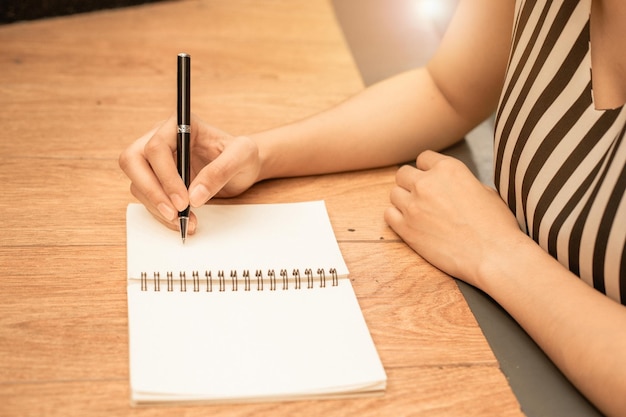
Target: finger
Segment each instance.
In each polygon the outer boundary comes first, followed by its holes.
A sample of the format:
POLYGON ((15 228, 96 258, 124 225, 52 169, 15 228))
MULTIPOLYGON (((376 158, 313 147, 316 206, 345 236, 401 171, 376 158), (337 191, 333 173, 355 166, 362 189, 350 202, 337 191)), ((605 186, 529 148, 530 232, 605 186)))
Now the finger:
POLYGON ((391 205, 402 213, 405 213, 409 200, 411 197, 411 193, 403 187, 396 186, 391 189, 389 197, 391 205))
POLYGON ((176 124, 176 119, 173 115, 160 127, 148 141, 143 149, 147 160, 160 184, 160 187, 178 211, 182 211, 189 205, 187 190, 178 173, 174 156, 176 149, 176 139, 177 135, 176 124))
MULTIPOLYGON (((178 219, 178 212, 172 207, 172 215, 171 219, 165 218, 159 209, 150 204, 150 200, 140 193, 136 187, 131 183, 131 192, 148 210, 159 222, 171 229, 176 231, 180 231, 180 223, 178 219)), ((192 212, 189 213, 188 234, 193 235, 197 228, 197 216, 192 212)))
POLYGON ((138 199, 157 220, 172 230, 177 230, 177 217, 178 213, 174 207, 167 207, 164 209, 162 205, 155 206, 149 197, 142 193, 140 189, 132 182, 130 189, 134 197, 138 199))
POLYGON ((417 169, 409 165, 404 165, 397 170, 396 177, 396 184, 406 190, 410 191, 414 191, 416 181, 420 178, 422 173, 417 169))
POLYGON ((384 219, 387 224, 398 234, 400 226, 404 219, 403 213, 395 206, 391 206, 386 209, 384 213, 384 219))
POLYGON ((157 209, 164 220, 170 221, 174 219, 176 211, 170 200, 163 190, 149 163, 145 158, 143 152, 145 144, 154 133, 155 129, 136 141, 120 155, 119 160, 120 168, 124 171, 131 181, 131 192, 150 209, 155 213, 157 209))
POLYGON ((443 160, 451 158, 447 156, 440 153, 429 150, 426 150, 418 155, 416 162, 416 168, 423 171, 431 169, 434 165, 443 160))

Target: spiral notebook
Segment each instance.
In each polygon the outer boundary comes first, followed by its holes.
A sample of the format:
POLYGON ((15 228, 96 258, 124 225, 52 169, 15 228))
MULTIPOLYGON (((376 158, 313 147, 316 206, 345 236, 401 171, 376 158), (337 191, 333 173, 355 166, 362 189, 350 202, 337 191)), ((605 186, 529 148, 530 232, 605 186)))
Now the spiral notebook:
POLYGON ((200 221, 197 233, 182 243, 179 235, 158 223, 141 204, 129 204, 127 211, 128 304, 131 402, 135 404, 170 402, 230 402, 284 400, 362 395, 383 392, 386 385, 386 376, 354 292, 323 201, 299 203, 243 205, 206 205, 193 211, 200 221))

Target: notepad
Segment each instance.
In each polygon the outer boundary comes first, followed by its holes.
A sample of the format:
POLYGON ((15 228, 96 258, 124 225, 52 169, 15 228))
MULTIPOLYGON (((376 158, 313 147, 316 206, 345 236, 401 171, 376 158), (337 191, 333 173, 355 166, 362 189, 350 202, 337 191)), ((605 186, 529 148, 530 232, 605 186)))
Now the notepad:
POLYGON ((207 205, 194 210, 200 224, 195 234, 182 243, 179 235, 157 222, 141 204, 129 204, 127 211, 127 250, 129 337, 131 403, 138 404, 173 402, 230 402, 287 400, 338 397, 382 393, 386 386, 386 375, 355 295, 323 201, 301 203, 238 205, 207 205))

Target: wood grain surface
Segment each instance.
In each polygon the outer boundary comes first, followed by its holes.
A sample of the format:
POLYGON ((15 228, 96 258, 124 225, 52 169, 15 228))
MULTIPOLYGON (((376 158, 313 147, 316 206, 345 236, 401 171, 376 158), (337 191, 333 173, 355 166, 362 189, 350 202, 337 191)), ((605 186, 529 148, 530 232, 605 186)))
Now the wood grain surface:
POLYGON ((326 200, 328 210, 366 320, 388 374, 388 389, 381 397, 251 404, 222 404, 132 408, 129 403, 126 287, 125 206, 132 201, 128 181, 117 165, 118 154, 128 145, 175 109, 175 55, 183 50, 193 56, 193 112, 232 134, 246 134, 314 114, 364 88, 327 0, 181 0, 123 9, 0 26, 0 216, 2 223, 0 238, 0 416, 8 416, 372 416, 519 416, 523 413, 455 282, 413 253, 384 223, 383 216, 396 168, 263 182, 229 203, 326 200))

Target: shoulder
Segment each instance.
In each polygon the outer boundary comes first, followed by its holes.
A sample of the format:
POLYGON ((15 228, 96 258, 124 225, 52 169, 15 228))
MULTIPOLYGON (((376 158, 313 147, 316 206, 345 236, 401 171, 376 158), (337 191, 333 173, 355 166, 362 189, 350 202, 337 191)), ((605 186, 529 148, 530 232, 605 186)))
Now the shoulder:
POLYGON ((515 12, 515 0, 460 0, 454 15, 442 40, 440 47, 429 63, 428 68, 435 82, 442 91, 458 109, 476 117, 480 117, 494 110, 503 84, 510 48, 515 12))

